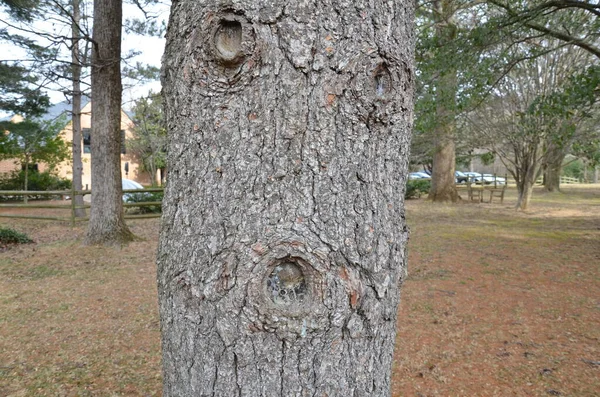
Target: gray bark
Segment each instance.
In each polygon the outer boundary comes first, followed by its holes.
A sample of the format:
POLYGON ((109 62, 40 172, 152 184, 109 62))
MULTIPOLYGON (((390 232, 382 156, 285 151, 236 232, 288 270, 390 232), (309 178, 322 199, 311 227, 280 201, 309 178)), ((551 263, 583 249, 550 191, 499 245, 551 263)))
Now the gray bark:
MULTIPOLYGON (((82 190, 82 180, 83 166, 81 154, 82 150, 81 113, 81 100, 82 96, 81 87, 81 56, 79 46, 79 37, 82 35, 79 29, 79 25, 81 18, 81 10, 79 0, 72 0, 72 7, 73 11, 72 20, 72 82, 73 86, 72 107, 72 159, 73 163, 72 168, 73 177, 72 181, 74 190, 78 191, 82 190)), ((75 195, 72 199, 77 207, 82 207, 84 204, 83 195, 75 195)), ((75 208, 75 217, 85 217, 86 213, 85 208, 75 208)))
POLYGON ((546 150, 544 157, 544 176, 543 181, 545 190, 550 191, 548 192, 560 191, 560 178, 563 162, 566 155, 566 150, 562 147, 551 145, 546 150))
POLYGON ((86 244, 122 244, 134 238, 125 223, 123 215, 121 171, 120 163, 121 141, 120 133, 122 88, 120 70, 122 7, 122 0, 94 0, 94 17, 91 84, 92 93, 91 120, 91 157, 92 197, 89 222, 86 238, 86 244))
POLYGON ((205 1, 173 1, 163 65, 163 86, 168 128, 168 175, 157 261, 163 356, 164 396, 389 396, 400 285, 406 270, 406 232, 403 197, 412 124, 413 72, 413 1, 244 0, 220 3, 205 1))

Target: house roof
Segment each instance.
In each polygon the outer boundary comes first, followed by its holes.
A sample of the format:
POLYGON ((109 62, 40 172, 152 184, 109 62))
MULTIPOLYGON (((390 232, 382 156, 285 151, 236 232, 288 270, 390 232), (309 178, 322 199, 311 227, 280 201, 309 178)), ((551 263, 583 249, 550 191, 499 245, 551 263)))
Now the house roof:
MULTIPOLYGON (((69 99, 61 102, 53 104, 48 108, 46 113, 40 117, 41 120, 48 121, 56 120, 58 118, 63 115, 66 115, 69 121, 71 119, 72 107, 72 103, 69 99)), ((82 99, 81 111, 85 108, 91 99, 89 96, 83 96, 82 99)), ((8 115, 10 116, 1 117, 0 122, 5 121, 10 121, 15 115, 8 115)), ((133 114, 130 110, 122 109, 129 118, 133 120, 133 114)))

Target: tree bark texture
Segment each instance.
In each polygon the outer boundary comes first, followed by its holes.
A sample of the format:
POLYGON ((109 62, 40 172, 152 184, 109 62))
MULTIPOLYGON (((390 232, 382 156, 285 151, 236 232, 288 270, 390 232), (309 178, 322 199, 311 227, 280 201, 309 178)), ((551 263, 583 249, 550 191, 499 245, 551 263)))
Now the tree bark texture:
POLYGON ((173 1, 163 64, 163 87, 168 127, 168 175, 157 261, 163 356, 164 396, 389 396, 400 285, 406 270, 405 246, 409 235, 405 225, 403 197, 413 119, 413 1, 249 0, 216 2, 206 1, 173 1))
MULTIPOLYGON (((82 109, 81 102, 82 95, 81 88, 81 55, 79 45, 79 38, 81 34, 79 26, 81 18, 81 9, 79 0, 72 0, 72 60, 72 83, 73 87, 72 102, 72 158, 73 162, 72 169, 73 177, 72 181, 74 190, 78 191, 82 190, 82 180, 83 166, 81 154, 82 152, 81 110, 82 109)), ((84 201, 82 195, 76 195, 71 199, 75 201, 76 207, 83 207, 84 201)), ((75 217, 85 217, 86 213, 85 208, 75 208, 75 217)))
MULTIPOLYGON (((439 72, 436 89, 436 121, 432 171, 431 186, 428 198, 435 202, 456 202, 458 198, 455 179, 455 165, 456 161, 455 138, 456 93, 458 88, 456 67, 451 62, 439 72)), ((453 16, 455 7, 454 0, 438 0, 434 2, 435 10, 434 14, 437 34, 441 46, 455 39, 457 30, 453 16)))
POLYGON ((124 221, 122 199, 122 187, 120 163, 121 143, 121 106, 122 90, 120 68, 122 12, 122 0, 94 0, 94 17, 91 85, 92 92, 91 121, 91 156, 92 198, 89 223, 86 238, 87 244, 121 244, 134 239, 124 221))

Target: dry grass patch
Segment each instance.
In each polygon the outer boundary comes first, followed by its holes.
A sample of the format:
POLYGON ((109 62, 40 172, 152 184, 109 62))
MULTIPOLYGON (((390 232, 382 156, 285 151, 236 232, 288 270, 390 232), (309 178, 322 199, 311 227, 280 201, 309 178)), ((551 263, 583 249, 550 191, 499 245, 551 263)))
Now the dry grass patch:
MULTIPOLYGON (((404 286, 398 322, 399 328, 393 378, 394 396, 543 396, 547 395, 594 396, 600 388, 600 196, 600 186, 565 188, 565 193, 546 194, 536 191, 530 212, 514 212, 515 194, 510 191, 504 204, 478 204, 434 205, 422 200, 407 202, 406 209, 412 233, 409 245, 409 277, 404 286)), ((81 246, 85 229, 55 222, 25 221, 2 221, 2 225, 27 233, 37 243, 17 246, 0 253, 0 396, 160 396, 160 344, 155 275, 155 255, 159 220, 130 221, 133 232, 145 239, 120 249, 81 246)))
POLYGON ((422 201, 408 201, 407 215, 412 232, 409 248, 409 277, 404 286, 398 323, 399 328, 394 373, 394 396, 505 396, 509 395, 528 396, 561 395, 566 396, 596 396, 600 387, 600 344, 600 185, 594 188, 566 187, 563 193, 546 194, 536 190, 530 212, 515 212, 512 207, 515 201, 514 192, 510 192, 503 205, 463 203, 449 206, 440 206, 422 201), (422 277, 444 271, 445 277, 422 277))

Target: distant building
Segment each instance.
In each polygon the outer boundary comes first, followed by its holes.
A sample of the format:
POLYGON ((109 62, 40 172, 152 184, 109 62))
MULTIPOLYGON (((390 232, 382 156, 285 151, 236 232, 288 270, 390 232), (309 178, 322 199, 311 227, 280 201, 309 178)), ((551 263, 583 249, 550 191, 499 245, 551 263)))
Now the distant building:
MULTIPOLYGON (((127 152, 126 141, 132 137, 132 129, 134 125, 128 114, 122 110, 121 113, 121 169, 122 177, 133 180, 142 184, 151 184, 150 175, 141 171, 139 160, 134 156, 127 152)), ((93 137, 91 133, 91 102, 88 102, 82 109, 81 119, 82 131, 82 157, 83 165, 82 184, 84 188, 92 188, 91 173, 91 148, 90 144, 93 137)), ((48 112, 42 118, 45 120, 52 120, 57 118, 64 114, 68 116, 68 121, 60 135, 71 146, 73 134, 71 116, 72 105, 66 102, 62 102, 49 108, 48 112)), ((56 168, 57 174, 63 178, 72 179, 72 160, 58 164, 56 168)), ((13 159, 0 161, 0 174, 8 173, 20 169, 20 164, 13 159)), ((37 165, 37 169, 41 172, 47 170, 47 166, 43 163, 37 165)), ((13 116, 11 120, 15 122, 20 122, 20 116, 13 116)))

